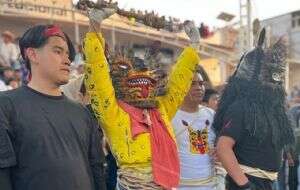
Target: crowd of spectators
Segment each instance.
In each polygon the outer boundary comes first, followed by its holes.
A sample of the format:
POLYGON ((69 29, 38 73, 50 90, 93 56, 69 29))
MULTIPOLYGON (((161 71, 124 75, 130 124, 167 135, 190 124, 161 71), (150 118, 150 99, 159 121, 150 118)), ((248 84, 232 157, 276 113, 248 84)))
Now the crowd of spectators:
POLYGON ((21 65, 18 59, 19 55, 19 49, 17 45, 16 44, 16 40, 15 35, 11 32, 7 30, 1 33, 0 44, 0 91, 3 91, 18 88, 21 84, 23 75, 21 65))

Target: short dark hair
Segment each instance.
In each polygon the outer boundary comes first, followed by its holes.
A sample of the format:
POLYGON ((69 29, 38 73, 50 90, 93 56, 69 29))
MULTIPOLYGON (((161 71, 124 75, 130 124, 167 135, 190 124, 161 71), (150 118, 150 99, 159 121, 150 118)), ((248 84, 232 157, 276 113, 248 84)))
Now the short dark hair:
MULTIPOLYGON (((44 46, 47 42, 50 36, 43 35, 46 29, 48 29, 54 27, 54 25, 36 25, 36 26, 29 28, 23 35, 20 39, 19 42, 19 46, 22 58, 23 58, 26 68, 31 72, 31 68, 29 60, 25 52, 27 48, 40 48, 44 46)), ((75 50, 73 45, 70 39, 66 33, 64 33, 65 39, 67 43, 69 52, 69 57, 70 61, 73 61, 75 56, 75 50)))
POLYGON ((218 92, 216 90, 212 89, 206 89, 205 92, 205 94, 202 101, 206 103, 208 103, 210 98, 214 95, 218 95, 218 92))
POLYGON ((200 74, 201 74, 202 77, 205 82, 205 84, 204 82, 206 88, 212 88, 212 84, 210 79, 207 73, 204 69, 202 65, 198 64, 196 67, 196 72, 200 74))

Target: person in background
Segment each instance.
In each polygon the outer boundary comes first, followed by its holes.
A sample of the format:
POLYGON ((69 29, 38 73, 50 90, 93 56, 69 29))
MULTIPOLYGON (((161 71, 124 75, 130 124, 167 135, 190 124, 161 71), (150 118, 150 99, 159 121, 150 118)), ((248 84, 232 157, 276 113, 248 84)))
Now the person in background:
POLYGON ((219 98, 219 94, 216 90, 212 89, 206 89, 205 92, 203 99, 201 104, 206 107, 212 109, 210 110, 216 111, 218 107, 219 98))
POLYGON ((18 57, 18 51, 17 46, 13 43, 15 37, 13 33, 7 30, 3 32, 2 31, 1 37, 2 35, 2 40, 0 44, 0 56, 2 59, 0 60, 3 60, 2 65, 0 65, 0 67, 12 67, 16 61, 18 57))
POLYGON ((75 58, 73 62, 73 63, 75 67, 83 63, 84 63, 83 56, 82 46, 83 45, 79 44, 77 46, 77 52, 75 56, 75 58))
POLYGON ((204 82, 202 76, 199 74, 195 74, 192 80, 192 84, 180 108, 177 112, 172 121, 172 123, 176 138, 180 160, 180 170, 181 172, 179 190, 214 190, 215 186, 215 177, 213 157, 215 135, 211 127, 213 119, 213 115, 202 112, 199 106, 204 96, 205 92, 204 82))
POLYGON ((295 190, 300 189, 300 172, 299 174, 300 169, 299 165, 300 151, 300 92, 296 93, 298 94, 294 94, 294 105, 288 110, 288 114, 290 118, 292 124, 296 139, 296 142, 294 146, 287 147, 287 151, 286 155, 289 167, 288 182, 289 186, 289 190, 295 190))
POLYGON ((20 87, 20 81, 14 78, 14 79, 9 80, 8 85, 8 89, 10 90, 15 89, 20 87))
MULTIPOLYGON (((212 117, 216 116, 215 115, 215 113, 218 107, 219 101, 219 94, 216 90, 212 89, 206 89, 205 92, 203 99, 201 103, 201 108, 200 113, 204 114, 209 115, 212 117)), ((217 158, 216 157, 215 163, 216 181, 217 181, 216 190, 225 190, 225 177, 227 173, 225 169, 223 168, 221 163, 219 162, 217 158)))
POLYGON ((0 76, 0 80, 1 80, 7 85, 9 85, 9 81, 13 80, 15 76, 15 74, 14 70, 10 67, 4 67, 2 70, 2 75, 0 76))

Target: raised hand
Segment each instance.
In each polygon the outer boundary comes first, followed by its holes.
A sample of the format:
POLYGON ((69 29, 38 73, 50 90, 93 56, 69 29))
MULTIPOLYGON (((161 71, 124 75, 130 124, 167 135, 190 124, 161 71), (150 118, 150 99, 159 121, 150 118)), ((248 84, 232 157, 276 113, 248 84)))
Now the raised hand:
POLYGON ((191 46, 198 50, 200 41, 200 34, 198 29, 195 25, 193 21, 186 20, 183 24, 185 32, 188 36, 189 37, 191 42, 191 46))
POLYGON ((88 0, 79 0, 76 6, 78 10, 86 11, 90 20, 90 31, 98 32, 98 29, 100 29, 100 24, 101 26, 102 21, 109 17, 117 11, 113 8, 108 7, 103 0, 98 2, 97 4, 92 1, 88 0))
POLYGON ((103 20, 104 20, 109 17, 116 12, 114 9, 106 8, 98 9, 94 8, 89 11, 89 16, 90 20, 99 24, 101 24, 103 20))

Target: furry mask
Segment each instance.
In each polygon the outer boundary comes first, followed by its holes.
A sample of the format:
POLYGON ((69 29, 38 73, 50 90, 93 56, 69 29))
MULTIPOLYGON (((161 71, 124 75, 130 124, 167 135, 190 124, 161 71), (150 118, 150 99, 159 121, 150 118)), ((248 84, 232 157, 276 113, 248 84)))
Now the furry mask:
POLYGON ((247 53, 242 57, 238 67, 235 74, 236 77, 248 80, 249 81, 259 81, 264 84, 269 85, 282 85, 285 79, 285 72, 287 53, 287 49, 285 43, 283 39, 279 39, 274 45, 269 48, 264 48, 265 34, 265 29, 263 29, 260 34, 257 45, 254 49, 247 53))
POLYGON ((146 48, 142 46, 137 45, 132 48, 128 49, 123 48, 122 50, 118 50, 114 56, 106 54, 108 60, 110 65, 110 72, 117 98, 127 103, 136 107, 145 108, 153 108, 157 107, 158 103, 156 97, 164 94, 166 90, 165 86, 167 79, 167 74, 166 70, 162 67, 164 61, 166 57, 162 53, 164 49, 160 48, 160 42, 156 42, 150 46, 146 48))

